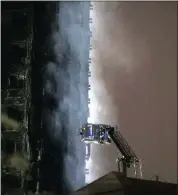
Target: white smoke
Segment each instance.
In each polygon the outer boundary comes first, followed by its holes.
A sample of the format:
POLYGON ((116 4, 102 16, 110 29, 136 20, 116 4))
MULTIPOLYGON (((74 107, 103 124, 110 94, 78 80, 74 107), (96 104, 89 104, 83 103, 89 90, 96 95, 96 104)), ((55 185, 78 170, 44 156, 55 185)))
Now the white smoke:
MULTIPOLYGON (((103 62, 103 58, 106 57, 101 55, 105 49, 101 46, 104 39, 106 47, 107 47, 111 46, 108 44, 107 35, 105 38, 105 33, 102 32, 106 30, 105 28, 104 30, 104 25, 101 23, 107 21, 102 21, 100 13, 97 9, 98 6, 101 6, 101 8, 105 8, 102 6, 104 6, 102 2, 96 3, 96 1, 93 5, 94 9, 90 12, 93 22, 90 28, 91 28, 92 34, 91 44, 92 46, 92 50, 90 54, 91 60, 91 67, 90 65, 91 73, 91 77, 89 81, 90 81, 91 89, 89 92, 89 96, 91 100, 91 102, 89 106, 90 108, 90 116, 88 120, 89 122, 96 123, 108 123, 114 125, 116 124, 116 120, 114 117, 116 113, 115 112, 114 106, 112 102, 111 96, 108 92, 105 86, 104 82, 104 78, 102 77, 103 73, 103 69, 102 65, 100 61, 101 59, 103 62), (112 117, 110 116, 111 112, 112 110, 112 117)), ((106 12, 106 16, 104 17, 110 17, 109 14, 111 13, 106 12)), ((111 53, 113 51, 113 47, 112 49, 111 53)))
MULTIPOLYGON (((177 31, 176 26, 176 8, 175 3, 171 2, 96 2, 93 3, 94 9, 92 13, 93 22, 92 29, 93 36, 92 41, 93 50, 91 54, 91 92, 90 117, 89 121, 93 122, 102 123, 117 124, 122 128, 121 132, 129 143, 138 156, 144 159, 144 177, 151 175, 157 169, 163 178, 175 178, 175 165, 173 161, 175 155, 165 159, 165 150, 167 156, 171 156, 175 150, 175 127, 176 115, 174 109, 176 104, 175 98, 176 62, 176 35, 177 31), (161 162, 166 161, 170 168, 165 169, 161 166, 161 162), (169 142, 169 148, 165 146, 164 142, 169 142), (164 141, 160 139, 160 134, 164 137, 164 141), (159 141, 159 147, 157 146, 159 141)), ((92 145, 92 175, 95 180, 101 176, 114 169, 114 152, 116 148, 112 147, 109 149, 92 145)))
MULTIPOLYGON (((91 90, 89 94, 91 100, 90 107, 90 115, 89 122, 96 123, 100 123, 120 126, 119 121, 119 110, 118 106, 113 98, 117 93, 118 99, 121 92, 118 90, 121 85, 118 81, 121 80, 117 77, 129 77, 133 72, 136 66, 132 66, 135 60, 133 50, 133 45, 130 45, 129 32, 127 27, 124 22, 124 16, 122 8, 124 8, 123 4, 116 2, 96 2, 92 4, 94 8, 91 12, 91 16, 93 20, 93 24, 91 25, 92 37, 91 41, 93 50, 90 55, 91 57, 91 77, 90 82, 91 86, 91 90)), ((112 170, 109 165, 114 164, 115 160, 114 158, 112 163, 107 158, 105 161, 105 166, 106 170, 102 169, 100 165, 96 163, 96 156, 99 155, 99 157, 102 149, 103 154, 106 148, 101 149, 100 146, 96 146, 92 145, 91 152, 91 156, 93 164, 91 164, 91 182, 108 171, 112 170)), ((115 153, 115 158, 117 158, 117 150, 114 145, 111 148, 106 150, 110 151, 114 149, 113 154, 115 153)), ((140 44, 144 38, 144 37, 141 36, 137 39, 140 44)), ((148 49, 144 46, 145 50, 140 53, 144 57, 144 51, 148 53, 148 49)), ((145 40, 141 43, 144 44, 145 40)), ((115 163, 115 167, 117 166, 115 163)))
MULTIPOLYGON (((122 6, 117 2, 96 2, 92 4, 94 8, 91 12, 91 16, 93 20, 93 24, 91 25, 92 37, 91 41, 93 50, 90 55, 91 57, 91 77, 90 82, 91 86, 91 90, 89 94, 91 100, 90 107, 90 115, 89 122, 95 123, 99 123, 108 124, 115 126, 115 125, 119 126, 119 114, 118 107, 114 104, 117 103, 113 100, 113 96, 120 93, 118 90, 118 79, 121 71, 126 77, 133 73, 133 68, 132 63, 134 60, 134 55, 128 38, 129 36, 127 29, 124 23, 124 19, 122 13, 122 6), (115 87, 114 95, 110 93, 115 87), (116 83, 113 86, 113 81, 116 83), (120 15, 119 19, 117 15, 120 15)), ((117 149, 112 146, 111 149, 105 148, 109 146, 100 148, 100 146, 91 145, 91 161, 93 162, 91 165, 91 175, 90 182, 105 174, 106 172, 113 170, 108 165, 112 164, 113 165, 115 161, 109 162, 112 159, 106 159, 101 166, 98 162, 97 164, 96 156, 99 156, 106 151, 104 150, 110 151, 114 148, 113 155, 115 152, 115 158, 117 158, 117 149), (105 165, 106 170, 102 169, 105 165)), ((117 167, 116 163, 114 167, 117 167)), ((141 36, 139 42, 142 38, 141 36)))

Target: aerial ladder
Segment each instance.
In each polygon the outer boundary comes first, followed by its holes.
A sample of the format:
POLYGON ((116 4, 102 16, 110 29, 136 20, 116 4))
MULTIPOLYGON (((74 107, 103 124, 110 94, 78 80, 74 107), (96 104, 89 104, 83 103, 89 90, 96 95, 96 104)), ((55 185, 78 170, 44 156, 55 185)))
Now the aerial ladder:
POLYGON ((82 138, 83 139, 80 139, 86 143, 93 143, 106 144, 111 143, 111 139, 114 142, 119 151, 119 156, 117 159, 118 167, 118 171, 124 175, 126 178, 127 174, 127 169, 131 167, 132 164, 134 168, 134 173, 135 177, 143 178, 142 177, 142 168, 141 163, 140 161, 127 142, 118 130, 117 127, 113 127, 108 125, 98 124, 94 124, 88 123, 83 126, 80 130, 80 134, 82 138))
POLYGON ((124 176, 127 176, 127 170, 133 163, 134 169, 135 178, 136 177, 142 177, 141 163, 139 159, 138 159, 136 155, 126 141, 119 131, 118 132, 117 128, 111 127, 108 132, 108 133, 110 137, 113 141, 117 147, 121 155, 119 156, 117 160, 118 166, 118 170, 124 174, 124 176))

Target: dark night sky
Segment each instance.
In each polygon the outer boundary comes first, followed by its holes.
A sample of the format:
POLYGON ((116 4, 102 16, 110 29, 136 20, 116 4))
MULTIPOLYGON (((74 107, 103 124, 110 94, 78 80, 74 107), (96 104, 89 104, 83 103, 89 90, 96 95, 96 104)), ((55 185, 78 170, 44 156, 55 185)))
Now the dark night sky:
MULTIPOLYGON (((162 181, 176 182, 177 174, 177 74, 177 2, 112 2, 103 3, 99 2, 94 4, 94 11, 92 15, 94 23, 93 26, 93 39, 92 43, 94 49, 92 53, 92 78, 91 82, 93 97, 93 120, 97 122, 116 124, 120 126, 120 130, 138 156, 143 160, 143 172, 145 180, 151 177, 157 173, 162 181)), ((117 153, 116 149, 114 145, 104 147, 96 145, 92 149, 92 180, 97 178, 117 168, 115 161, 117 153)))

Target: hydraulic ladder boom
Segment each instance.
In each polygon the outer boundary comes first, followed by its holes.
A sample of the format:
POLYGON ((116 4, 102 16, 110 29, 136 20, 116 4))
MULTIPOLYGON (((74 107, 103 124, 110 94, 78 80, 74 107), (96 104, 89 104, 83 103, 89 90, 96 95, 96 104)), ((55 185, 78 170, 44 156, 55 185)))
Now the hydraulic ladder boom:
MULTIPOLYGON (((136 155, 126 141, 119 131, 117 131, 117 128, 111 127, 108 132, 109 135, 117 147, 120 152, 122 156, 122 157, 117 159, 119 172, 121 172, 125 175, 123 176, 127 176, 127 168, 129 168, 134 162, 134 166, 139 165, 139 160, 136 155)), ((135 168, 135 175, 137 175, 136 166, 135 168)))
POLYGON ((117 131, 117 129, 112 127, 108 132, 108 133, 117 147, 121 153, 127 165, 127 167, 131 167, 130 166, 133 162, 137 162, 139 161, 136 155, 132 150, 131 148, 123 137, 119 131, 117 131))

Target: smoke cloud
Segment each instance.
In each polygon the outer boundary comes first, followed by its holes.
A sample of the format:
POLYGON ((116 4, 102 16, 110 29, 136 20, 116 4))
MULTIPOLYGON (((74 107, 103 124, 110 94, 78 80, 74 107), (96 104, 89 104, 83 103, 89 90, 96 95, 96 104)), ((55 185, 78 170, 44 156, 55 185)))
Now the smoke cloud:
MULTIPOLYGON (((118 124, 121 132, 136 153, 143 161, 143 174, 145 179, 153 179, 156 173, 162 181, 176 182, 177 158, 176 142, 177 116, 176 109, 177 105, 176 97, 177 91, 176 82, 177 76, 176 72, 177 62, 177 9, 176 2, 93 2, 94 10, 90 13, 93 19, 92 32, 93 33, 92 42, 93 51, 91 53, 92 62, 91 67, 92 76, 90 81, 91 83, 91 90, 90 95, 91 99, 90 110, 90 117, 89 121, 99 123, 118 124)), ((115 161, 117 154, 117 150, 114 145, 108 146, 104 146, 92 145, 92 180, 94 180, 110 171, 118 169, 115 161)))
POLYGON ((47 64, 46 71, 45 93, 50 97, 51 104, 46 111, 48 130, 49 135, 51 138, 53 143, 60 149, 59 154, 61 158, 62 170, 57 173, 63 176, 58 176, 62 178, 61 184, 65 188, 64 193, 65 194, 69 193, 66 190, 72 191, 83 186, 85 182, 84 172, 85 170, 85 147, 83 143, 81 143, 78 133, 78 129, 82 126, 81 125, 87 121, 88 113, 88 91, 88 69, 89 47, 89 25, 87 29, 89 18, 89 2, 84 3, 80 2, 60 2, 59 7, 59 12, 56 16, 57 20, 53 25, 53 32, 50 40, 52 60, 47 64), (82 27, 82 22, 84 23, 82 27))

